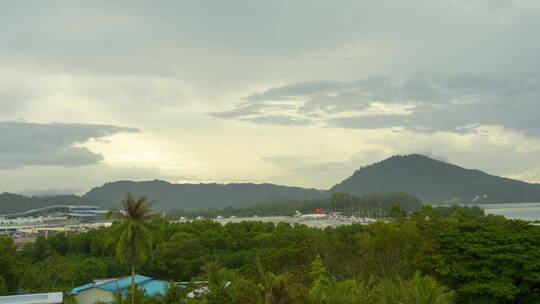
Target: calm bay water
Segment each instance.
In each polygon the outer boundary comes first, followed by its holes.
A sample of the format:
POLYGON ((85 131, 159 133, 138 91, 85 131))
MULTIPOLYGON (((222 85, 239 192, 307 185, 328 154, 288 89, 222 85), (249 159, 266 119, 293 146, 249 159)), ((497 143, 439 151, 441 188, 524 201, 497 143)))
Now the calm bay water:
POLYGON ((480 207, 484 209, 486 214, 491 214, 502 215, 509 219, 536 220, 540 220, 540 202, 531 203, 511 203, 489 204, 480 205, 480 207))

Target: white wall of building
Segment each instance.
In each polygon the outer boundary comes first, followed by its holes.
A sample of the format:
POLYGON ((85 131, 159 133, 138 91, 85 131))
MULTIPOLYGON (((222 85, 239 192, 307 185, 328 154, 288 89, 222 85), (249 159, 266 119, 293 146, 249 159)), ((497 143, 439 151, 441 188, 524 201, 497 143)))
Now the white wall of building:
POLYGON ((114 296, 113 292, 97 288, 92 288, 87 290, 78 293, 80 294, 78 294, 75 298, 77 300, 78 304, 94 304, 97 302, 111 302, 114 300, 114 296))

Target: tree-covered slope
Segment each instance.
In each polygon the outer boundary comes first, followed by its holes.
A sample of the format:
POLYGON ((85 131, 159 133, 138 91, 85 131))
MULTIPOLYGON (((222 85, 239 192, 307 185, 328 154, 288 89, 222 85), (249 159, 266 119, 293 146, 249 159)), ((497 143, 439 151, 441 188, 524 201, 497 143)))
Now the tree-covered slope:
POLYGON ((280 200, 305 199, 310 199, 320 197, 321 191, 314 189, 308 189, 267 184, 238 183, 232 184, 173 184, 168 182, 157 180, 152 181, 135 182, 131 181, 122 181, 107 183, 100 187, 96 187, 83 196, 85 198, 89 200, 115 203, 121 201, 126 192, 130 192, 136 196, 142 195, 146 195, 152 200, 156 200, 157 204, 153 207, 159 210, 180 209, 195 209, 213 207, 223 207, 234 204, 247 203, 266 202, 280 200))
POLYGON ((532 184, 516 180, 490 175, 478 170, 465 169, 455 165, 432 159, 426 156, 414 154, 403 156, 394 156, 378 163, 359 169, 350 177, 330 189, 331 192, 341 192, 356 195, 365 195, 374 193, 405 192, 415 195, 425 202, 430 203, 458 202, 463 203, 527 202, 540 201, 540 184, 532 184))

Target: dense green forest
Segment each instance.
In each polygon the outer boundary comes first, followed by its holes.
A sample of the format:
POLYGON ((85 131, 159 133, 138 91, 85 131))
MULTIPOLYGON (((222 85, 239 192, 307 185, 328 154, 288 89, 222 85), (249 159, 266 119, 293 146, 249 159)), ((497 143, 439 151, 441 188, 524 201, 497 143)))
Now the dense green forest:
MULTIPOLYGON (((170 223, 163 219, 150 222, 157 241, 153 246, 151 255, 137 268, 139 273, 159 279, 174 281, 208 280, 211 291, 204 300, 189 300, 193 303, 398 303, 530 303, 540 303, 540 227, 516 220, 507 220, 499 216, 482 216, 468 209, 457 207, 439 209, 424 207, 419 210, 389 223, 380 222, 369 225, 351 225, 321 230, 300 225, 247 222, 223 225, 209 221, 185 223, 170 223), (427 293, 437 295, 438 302, 430 302, 418 300, 427 293)), ((116 243, 111 236, 118 223, 110 227, 78 234, 55 234, 18 248, 9 237, 0 237, 0 293, 5 294, 24 289, 36 292, 57 290, 66 291, 97 278, 116 277, 129 274, 130 264, 115 256, 116 243)), ((178 301, 164 303, 182 303, 183 295, 178 301)))

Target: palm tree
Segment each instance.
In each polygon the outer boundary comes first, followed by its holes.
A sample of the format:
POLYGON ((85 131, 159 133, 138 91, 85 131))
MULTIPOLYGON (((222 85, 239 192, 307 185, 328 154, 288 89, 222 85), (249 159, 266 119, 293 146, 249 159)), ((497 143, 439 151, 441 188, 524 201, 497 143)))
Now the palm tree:
POLYGON ((184 303, 184 299, 186 298, 187 290, 186 288, 181 285, 177 283, 170 282, 168 284, 162 299, 162 303, 167 304, 180 304, 184 303))
POLYGON ((209 292, 205 295, 205 299, 207 303, 233 303, 231 295, 231 288, 228 287, 233 279, 233 274, 224 268, 222 268, 218 263, 213 262, 205 265, 201 269, 206 273, 208 284, 209 292))
MULTIPOLYGON (((149 251, 151 251, 155 239, 155 235, 149 226, 150 222, 158 217, 149 207, 149 203, 146 196, 141 196, 136 199, 128 192, 122 202, 123 210, 113 209, 107 214, 107 218, 114 218, 120 222, 112 227, 112 235, 116 242, 116 255, 119 259, 126 260, 128 256, 131 260, 131 293, 135 295, 135 266, 146 258, 149 251)), ((131 297, 132 304, 134 303, 135 297, 131 297)))
POLYGON ((309 297, 307 288, 296 280, 291 273, 284 273, 277 275, 269 271, 265 271, 259 258, 256 260, 258 289, 263 304, 303 303, 306 303, 309 297))
POLYGON ((145 292, 143 289, 135 288, 135 293, 133 294, 130 290, 124 297, 118 289, 113 295, 113 303, 116 304, 127 304, 135 302, 135 303, 140 304, 148 304, 159 303, 157 299, 145 296, 145 292))
POLYGON ((449 304, 453 303, 454 293, 444 286, 439 284, 435 279, 429 276, 423 276, 420 272, 416 272, 410 280, 403 280, 399 278, 396 280, 387 279, 382 281, 379 286, 381 298, 381 303, 403 303, 426 304, 449 304))
POLYGON ((359 279, 350 279, 342 281, 337 283, 334 291, 335 303, 352 304, 352 303, 359 304, 370 304, 377 303, 377 291, 375 290, 376 284, 374 276, 370 276, 367 280, 359 279))
POLYGON ((413 277, 409 282, 407 290, 411 298, 414 299, 414 303, 425 304, 442 304, 453 303, 453 292, 449 291, 447 287, 441 285, 433 278, 429 276, 422 276, 420 272, 416 272, 413 277))
POLYGON ((334 281, 327 273, 320 255, 317 255, 315 261, 311 265, 311 275, 313 282, 309 294, 310 298, 313 303, 333 303, 335 299, 334 298, 334 293, 336 290, 336 285, 334 281))

